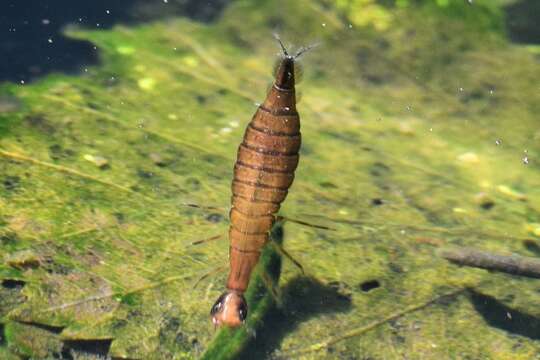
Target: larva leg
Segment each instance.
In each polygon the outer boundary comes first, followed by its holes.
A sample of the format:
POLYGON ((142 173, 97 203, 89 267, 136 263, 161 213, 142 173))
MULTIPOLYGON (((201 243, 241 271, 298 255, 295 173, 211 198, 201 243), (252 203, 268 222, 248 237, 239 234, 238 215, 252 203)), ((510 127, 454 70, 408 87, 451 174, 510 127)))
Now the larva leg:
POLYGON ((310 227, 331 231, 336 231, 336 229, 327 226, 319 225, 314 224, 303 221, 290 218, 282 216, 276 216, 276 221, 283 222, 287 221, 298 224, 310 227))
POLYGON ((261 274, 261 278, 263 283, 268 290, 274 301, 277 305, 279 308, 282 304, 282 297, 281 292, 279 288, 273 279, 269 276, 267 272, 263 271, 261 274))
POLYGON ((193 288, 194 289, 197 287, 200 282, 212 275, 223 271, 226 270, 227 266, 223 265, 211 270, 204 274, 194 283, 193 288))
POLYGON ((292 255, 283 248, 281 244, 280 244, 275 241, 271 240, 271 244, 279 254, 285 257, 291 261, 294 265, 298 267, 298 268, 304 276, 305 272, 303 267, 300 262, 295 259, 292 255))
POLYGON ((218 235, 208 238, 194 241, 189 245, 198 245, 212 241, 219 240, 224 238, 223 235, 218 235))

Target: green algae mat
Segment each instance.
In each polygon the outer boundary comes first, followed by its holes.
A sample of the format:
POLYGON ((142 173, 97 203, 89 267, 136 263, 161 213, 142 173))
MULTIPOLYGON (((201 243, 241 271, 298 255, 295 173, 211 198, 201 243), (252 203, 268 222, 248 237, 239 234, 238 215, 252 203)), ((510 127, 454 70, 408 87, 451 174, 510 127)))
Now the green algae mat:
POLYGON ((501 1, 296 1, 234 1, 215 23, 203 24, 180 18, 105 30, 68 27, 65 36, 92 41, 102 61, 77 75, 52 74, 30 84, 0 84, 0 357, 4 359, 32 358, 205 359, 256 358, 311 359, 540 359, 540 281, 454 266, 436 255, 440 248, 459 244, 498 253, 540 256, 540 66, 537 48, 509 43, 504 25, 501 1), (281 211, 287 218, 332 228, 328 231, 286 220, 272 235, 304 266, 305 274, 271 247, 266 250, 248 291, 250 314, 245 328, 214 330, 209 317, 209 309, 224 287, 227 262, 227 216, 232 168, 243 130, 265 93, 278 48, 271 34, 277 29, 287 43, 302 45, 320 42, 319 47, 303 57, 304 78, 300 85, 303 144, 297 178, 281 211))

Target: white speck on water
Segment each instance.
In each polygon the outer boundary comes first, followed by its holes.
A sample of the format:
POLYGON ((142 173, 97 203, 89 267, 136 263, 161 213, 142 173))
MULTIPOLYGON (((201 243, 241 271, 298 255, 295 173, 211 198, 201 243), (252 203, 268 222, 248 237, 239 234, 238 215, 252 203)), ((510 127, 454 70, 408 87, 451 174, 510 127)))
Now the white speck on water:
POLYGON ((100 23, 96 23, 96 27, 100 27, 100 23))
POLYGON ((229 126, 232 128, 237 128, 239 126, 239 122, 235 120, 229 122, 229 126))
POLYGON ((88 68, 86 68, 85 67, 84 72, 88 72, 88 68))
POLYGON ((110 10, 106 10, 106 14, 110 14, 110 10))
POLYGON ((254 102, 254 105, 258 107, 261 105, 260 103, 256 102, 254 102))
POLYGON ((494 93, 494 89, 490 89, 489 92, 490 95, 493 95, 494 93))
POLYGON ((48 41, 48 43, 53 43, 53 39, 51 38, 49 38, 48 41))
POLYGON ((459 87, 458 91, 459 89, 459 92, 463 92, 464 90, 464 88, 463 87, 459 87))
POLYGON ((412 107, 409 105, 407 105, 406 108, 407 111, 412 111, 412 107))
POLYGON ((433 132, 433 128, 430 128, 429 131, 432 132, 433 132))
POLYGON ((322 23, 322 25, 321 23, 322 27, 326 27, 326 23, 322 23))
POLYGON ((284 107, 285 110, 288 111, 291 109, 288 107, 284 107))
POLYGON ((526 156, 522 158, 522 160, 523 164, 527 165, 529 164, 529 160, 528 156, 526 156))
POLYGON ((401 230, 400 233, 401 235, 405 235, 406 233, 406 231, 405 230, 401 230))
POLYGON ((510 312, 507 312, 506 314, 507 318, 511 320, 512 318, 512 316, 510 312))
POLYGON ((495 144, 497 145, 501 145, 502 141, 500 139, 496 139, 498 140, 495 140, 495 144))
POLYGON ((20 83, 24 85, 25 83, 25 81, 24 80, 20 80, 20 83))
POLYGON ((163 0, 164 3, 168 3, 168 0, 163 0))
POLYGON ((225 127, 221 129, 220 128, 220 133, 225 134, 229 133, 233 130, 229 127, 225 127))
POLYGON ((350 24, 348 26, 350 30, 353 26, 351 25, 353 24, 350 24))
POLYGON ((50 24, 50 20, 45 18, 46 19, 42 19, 42 21, 41 21, 43 25, 48 25, 50 24))

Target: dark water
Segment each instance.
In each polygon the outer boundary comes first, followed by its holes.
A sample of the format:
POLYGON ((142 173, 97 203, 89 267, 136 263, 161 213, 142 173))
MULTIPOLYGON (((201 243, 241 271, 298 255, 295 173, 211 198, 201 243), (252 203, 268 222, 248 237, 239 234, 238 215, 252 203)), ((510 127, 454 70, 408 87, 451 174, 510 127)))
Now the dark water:
MULTIPOLYGON (((66 25, 73 24, 93 28, 109 28, 119 23, 126 24, 133 24, 165 17, 182 15, 198 21, 210 22, 219 17, 228 0, 199 1, 195 0, 163 0, 159 1, 127 0, 80 2, 76 4, 68 0, 44 1, 21 0, 9 2, 3 6, 0 16, 0 81, 28 82, 52 72, 74 73, 79 71, 86 66, 99 63, 99 51, 90 42, 66 38, 61 31, 66 25)), ((509 5, 505 8, 507 28, 510 38, 518 43, 540 43, 540 22, 538 18, 540 11, 540 1, 528 0, 509 5)))
POLYGON ((99 60, 99 51, 90 42, 66 38, 61 31, 66 25, 73 24, 93 28, 109 28, 119 23, 133 24, 165 17, 183 15, 196 20, 208 22, 217 18, 228 0, 199 1, 195 0, 169 0, 165 1, 123 0, 108 1, 102 0, 75 3, 68 0, 45 1, 25 0, 17 0, 1 5, 0 20, 0 81, 27 82, 51 72, 57 71, 71 73, 79 71, 85 66, 96 64, 99 60))

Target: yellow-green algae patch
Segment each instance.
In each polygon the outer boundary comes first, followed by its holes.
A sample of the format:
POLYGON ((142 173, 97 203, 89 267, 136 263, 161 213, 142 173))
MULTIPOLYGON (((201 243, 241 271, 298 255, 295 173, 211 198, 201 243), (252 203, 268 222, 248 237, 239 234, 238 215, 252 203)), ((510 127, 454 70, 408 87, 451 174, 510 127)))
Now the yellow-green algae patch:
MULTIPOLYGON (((460 269, 434 256, 438 246, 466 245, 502 253, 540 254, 535 224, 540 223, 540 204, 538 128, 540 67, 531 51, 506 42, 500 7, 488 1, 448 1, 444 7, 429 1, 386 6, 366 1, 378 11, 364 16, 356 7, 309 0, 293 1, 234 1, 216 23, 205 25, 181 19, 107 30, 66 29, 69 36, 92 41, 102 53, 102 64, 78 76, 50 75, 30 85, 2 84, 0 90, 22 102, 18 110, 0 113, 0 251, 9 259, 16 254, 32 254, 33 266, 12 266, 23 262, 0 262, 2 284, 0 354, 42 358, 78 341, 111 341, 108 353, 111 357, 150 359, 207 357, 211 358, 280 356, 286 358, 453 358, 534 359, 540 352, 538 282, 472 269, 460 269), (305 277, 284 258, 277 306, 264 286, 260 267, 249 291, 251 310, 247 328, 234 332, 226 330, 215 333, 207 312, 224 287, 226 273, 217 269, 227 264, 227 211, 234 158, 244 128, 264 94, 278 49, 271 35, 277 24, 283 38, 301 44, 323 43, 304 57, 305 77, 300 86, 304 96, 298 106, 302 121, 303 143, 300 166, 282 213, 296 219, 334 228, 333 232, 285 222, 284 246, 307 269, 305 277), (107 166, 98 166, 85 155, 107 159, 107 166), (222 240, 192 243, 222 235, 222 240), (380 17, 387 25, 375 25, 380 17)), ((268 268, 277 255, 269 248, 263 259, 268 268)))

